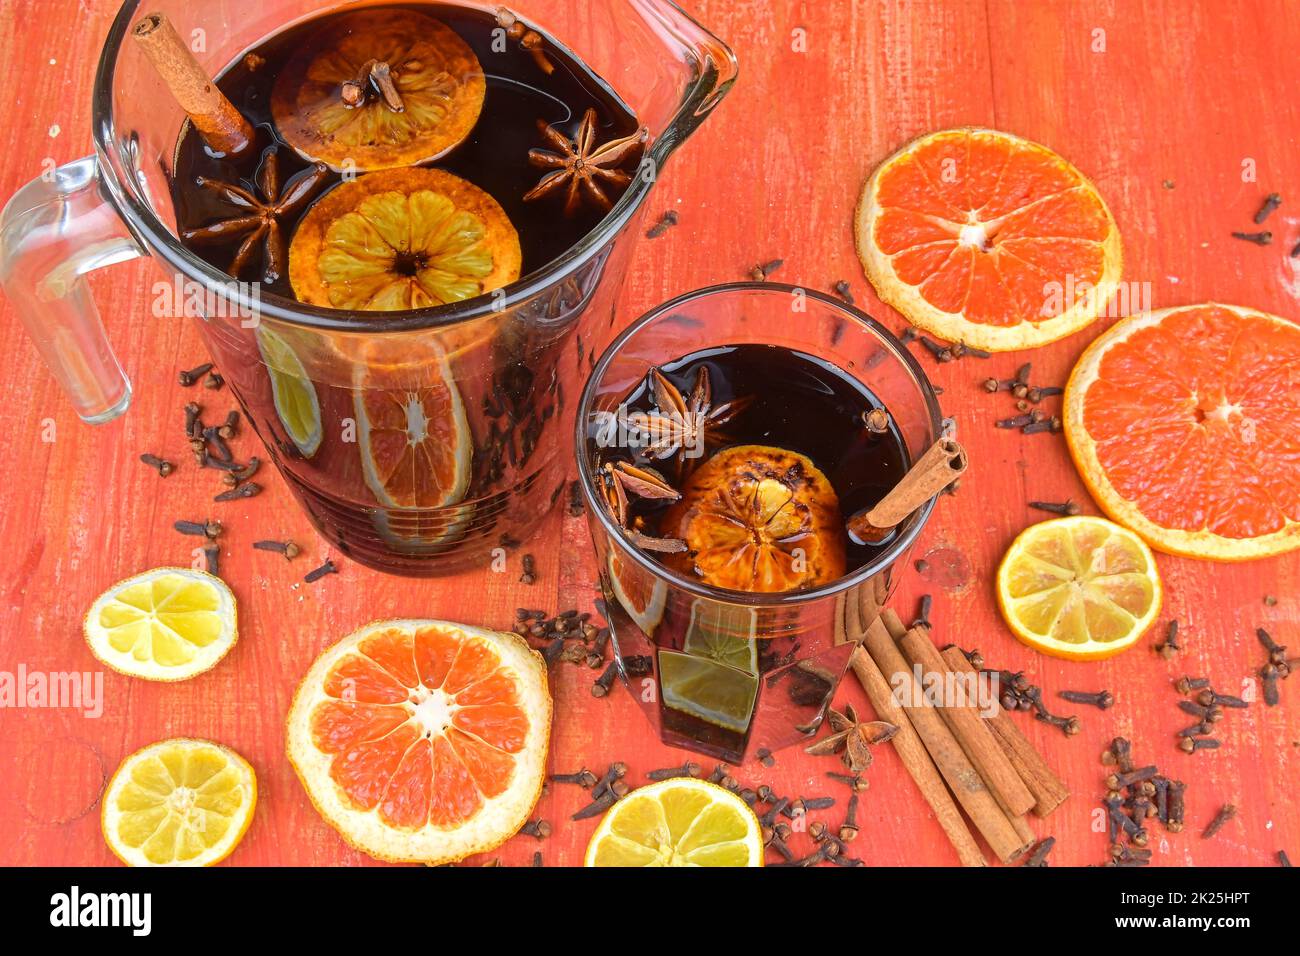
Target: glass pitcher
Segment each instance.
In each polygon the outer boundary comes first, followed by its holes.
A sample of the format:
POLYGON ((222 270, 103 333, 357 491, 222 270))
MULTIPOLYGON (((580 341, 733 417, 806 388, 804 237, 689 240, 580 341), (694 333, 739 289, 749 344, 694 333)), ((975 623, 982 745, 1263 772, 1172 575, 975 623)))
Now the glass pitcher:
MULTIPOLYGON (((197 318, 205 344, 274 462, 320 533, 344 554, 379 570, 424 577, 485 563, 526 538, 562 494, 567 465, 572 459, 573 410, 583 383, 615 329, 614 305, 656 172, 723 97, 737 76, 732 51, 668 0, 520 0, 510 9, 564 43, 633 110, 651 134, 641 172, 598 226, 563 255, 495 294, 433 309, 379 313, 321 309, 250 288, 203 261, 178 241, 169 178, 184 114, 127 33, 145 13, 164 12, 186 36, 203 38, 196 58, 213 76, 268 36, 305 19, 346 5, 326 0, 127 0, 112 25, 94 83, 94 155, 54 170, 16 193, 0 219, 0 281, 45 361, 85 422, 106 423, 128 409, 132 390, 110 346, 84 276, 102 267, 149 254, 163 269, 149 322, 176 313, 197 318), (454 446, 455 494, 422 495, 416 442, 397 466, 377 452, 405 428, 419 430, 419 448, 454 446)), ((493 11, 496 5, 458 4, 493 11)))

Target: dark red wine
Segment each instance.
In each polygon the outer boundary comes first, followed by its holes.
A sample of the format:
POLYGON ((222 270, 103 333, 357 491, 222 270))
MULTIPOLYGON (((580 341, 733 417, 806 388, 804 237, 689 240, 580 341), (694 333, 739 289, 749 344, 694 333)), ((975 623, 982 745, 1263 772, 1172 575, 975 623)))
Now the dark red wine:
MULTIPOLYGON (((604 218, 605 212, 587 203, 573 217, 565 216, 563 195, 525 203, 522 198, 548 172, 528 162, 531 148, 550 148, 538 131, 539 120, 572 138, 589 108, 596 111, 597 142, 603 143, 635 133, 639 121, 607 84, 558 41, 542 33, 546 58, 554 68, 549 74, 540 69, 532 54, 513 41, 502 41, 502 30, 491 12, 449 3, 407 3, 364 8, 367 12, 414 11, 431 16, 452 29, 473 51, 485 73, 486 91, 481 113, 469 136, 448 154, 430 164, 474 184, 498 201, 520 237, 523 276, 535 271, 567 252, 604 218)), ((231 206, 212 191, 197 187, 198 178, 237 184, 255 194, 257 174, 268 150, 275 146, 281 182, 310 167, 283 138, 273 118, 271 104, 274 82, 300 48, 346 13, 332 13, 306 21, 270 37, 222 72, 217 85, 255 127, 258 146, 239 162, 214 157, 188 123, 177 146, 171 185, 180 233, 210 225, 231 217, 231 206)), ((229 271, 242 236, 227 243, 189 243, 191 249, 215 267, 229 271)), ((286 274, 263 286, 265 291, 292 298, 294 294, 286 274)), ((310 205, 281 225, 288 238, 310 205)), ((323 196, 342 181, 341 174, 332 172, 319 195, 323 196)), ((254 264, 236 278, 252 281, 263 274, 254 264)))
MULTIPOLYGON (((702 367, 708 369, 714 407, 735 401, 749 401, 740 414, 725 425, 726 441, 707 447, 705 458, 737 444, 770 446, 806 456, 826 476, 835 491, 843 518, 876 504, 903 478, 910 463, 902 436, 891 418, 882 432, 871 431, 863 421, 867 413, 885 406, 861 383, 830 363, 807 354, 773 346, 747 344, 708 349, 660 366, 660 371, 687 397, 702 367)), ((889 541, 869 545, 849 540, 846 560, 848 572, 860 568, 889 546, 889 541)), ((644 382, 625 399, 628 412, 648 412, 656 406, 649 382, 644 382)), ((640 502, 648 533, 657 533, 664 508, 640 502)), ((653 467, 659 467, 653 459, 644 459, 653 467)))

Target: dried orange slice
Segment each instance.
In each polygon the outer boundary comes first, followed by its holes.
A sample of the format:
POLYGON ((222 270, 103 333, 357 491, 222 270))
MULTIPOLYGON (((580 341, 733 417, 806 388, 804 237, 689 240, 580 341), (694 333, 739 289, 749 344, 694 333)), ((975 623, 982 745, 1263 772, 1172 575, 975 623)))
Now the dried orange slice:
POLYGON ((993 129, 959 128, 928 134, 906 145, 879 166, 866 185, 858 207, 855 225, 857 249, 867 274, 882 301, 899 310, 910 322, 947 340, 989 350, 1004 351, 1039 346, 1075 332, 1094 320, 1118 287, 1122 269, 1121 238, 1109 210, 1091 182, 1064 158, 1038 144, 993 129))
POLYGON ((363 476, 377 500, 388 508, 415 509, 443 508, 461 502, 470 483, 473 443, 463 403, 448 361, 436 344, 426 338, 419 342, 403 340, 398 347, 372 341, 357 347, 353 395, 363 476))
POLYGON ((1162 310, 1124 319, 1098 338, 1082 355, 1068 382, 1064 403, 1065 435, 1077 468, 1097 502, 1110 517, 1141 535, 1152 547, 1168 553, 1224 561, 1240 561, 1284 553, 1300 546, 1300 326, 1273 315, 1229 305, 1203 304, 1162 310))
POLYGON ((288 717, 286 752, 317 810, 349 844, 379 859, 440 864, 495 848, 515 834, 527 820, 542 790, 553 708, 542 658, 517 636, 440 621, 404 620, 373 623, 332 646, 317 659, 300 683, 288 717))
POLYGON ((290 251, 290 282, 299 300, 313 305, 357 311, 388 311, 427 308, 465 300, 507 285, 519 277, 522 261, 518 234, 500 205, 488 194, 467 181, 440 170, 416 168, 373 173, 337 187, 316 204, 297 227, 290 251))
POLYGON ((1153 554, 1134 533, 1105 519, 1089 516, 1072 516, 1033 524, 1016 538, 1005 555, 997 573, 998 604, 1005 621, 1023 643, 1052 656, 1075 660, 1097 660, 1111 657, 1133 645, 1158 617, 1164 593, 1153 554))
POLYGON ((653 636, 664 615, 667 596, 666 584, 637 566, 620 558, 617 552, 611 547, 608 559, 609 581, 614 597, 635 623, 648 636, 653 636))
POLYGON ((385 9, 381 11, 361 11, 334 19, 329 26, 311 37, 278 75, 271 97, 272 115, 283 138, 309 161, 326 163, 339 172, 348 168, 365 171, 416 165, 441 157, 465 140, 477 123, 487 90, 482 68, 470 47, 454 30, 434 18, 409 10, 385 9))
POLYGON ((682 498, 667 511, 660 526, 662 536, 686 540, 689 552, 664 558, 669 565, 712 586, 747 592, 771 593, 820 586, 841 577, 845 570, 845 533, 837 496, 826 476, 806 456, 769 446, 741 445, 719 452, 693 473, 683 489, 682 498))

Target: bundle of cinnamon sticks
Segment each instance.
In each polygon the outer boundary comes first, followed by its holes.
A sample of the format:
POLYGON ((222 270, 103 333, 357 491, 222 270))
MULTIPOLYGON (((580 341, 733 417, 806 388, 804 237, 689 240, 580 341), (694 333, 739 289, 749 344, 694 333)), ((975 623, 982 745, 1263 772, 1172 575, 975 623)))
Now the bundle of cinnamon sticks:
POLYGON ((892 742, 910 775, 921 791, 965 866, 985 866, 985 860, 961 810, 1001 862, 1012 862, 1036 842, 1026 815, 1049 816, 1068 796, 1068 790, 997 701, 996 693, 981 705, 965 688, 973 688, 979 674, 959 648, 937 649, 925 624, 908 629, 891 609, 880 609, 878 593, 866 593, 845 598, 841 610, 843 639, 859 643, 851 658, 851 667, 880 718, 900 727, 892 742), (937 702, 924 688, 937 686, 955 689, 956 693, 937 702))

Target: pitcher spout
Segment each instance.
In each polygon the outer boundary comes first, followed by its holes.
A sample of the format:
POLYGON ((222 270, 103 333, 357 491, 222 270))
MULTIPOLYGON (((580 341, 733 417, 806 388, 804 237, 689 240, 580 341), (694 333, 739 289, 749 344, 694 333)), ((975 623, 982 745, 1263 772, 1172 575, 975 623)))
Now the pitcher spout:
POLYGON ((671 54, 691 66, 695 77, 684 89, 678 113, 663 131, 658 143, 674 148, 686 139, 720 103, 739 76, 739 64, 733 51, 723 40, 708 30, 671 0, 628 0, 671 54))

